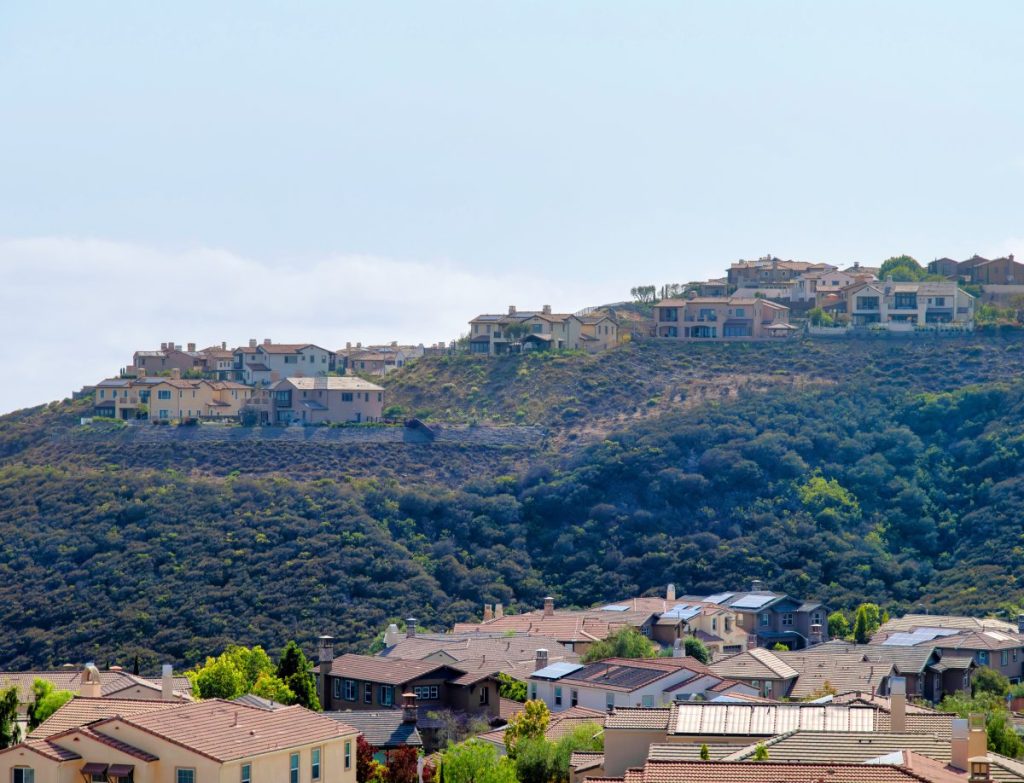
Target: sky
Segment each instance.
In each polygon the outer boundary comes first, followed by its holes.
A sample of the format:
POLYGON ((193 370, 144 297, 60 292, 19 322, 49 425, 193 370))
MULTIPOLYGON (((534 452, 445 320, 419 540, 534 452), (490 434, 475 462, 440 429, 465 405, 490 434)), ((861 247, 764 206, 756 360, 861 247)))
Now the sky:
POLYGON ((563 312, 627 298, 631 286, 719 277, 731 261, 770 254, 801 260, 874 264, 903 252, 921 259, 1024 253, 1024 2, 803 2, 546 0, 393 2, 63 2, 3 0, 0 4, 0 363, 11 382, 0 385, 0 413, 63 397, 130 364, 133 351, 166 342, 241 345, 252 337, 339 347, 350 341, 428 343, 456 338, 476 313, 550 305, 563 312))

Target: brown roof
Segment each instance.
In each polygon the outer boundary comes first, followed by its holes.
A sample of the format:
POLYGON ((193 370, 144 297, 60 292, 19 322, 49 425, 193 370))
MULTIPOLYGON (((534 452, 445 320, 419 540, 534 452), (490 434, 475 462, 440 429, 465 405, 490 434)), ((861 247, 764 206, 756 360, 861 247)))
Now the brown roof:
MULTIPOLYGON (((323 716, 297 705, 270 711, 224 701, 218 699, 180 705, 174 709, 142 715, 129 719, 117 719, 212 759, 221 762, 355 734, 356 730, 344 723, 323 716)), ((93 725, 94 730, 102 732, 109 721, 93 725)))
POLYGON ((29 738, 44 739, 71 729, 116 716, 129 717, 180 707, 183 702, 170 702, 155 700, 141 700, 102 698, 91 698, 76 696, 61 707, 29 734, 29 738))
MULTIPOLYGON (((843 763, 858 763, 899 750, 912 750, 944 763, 951 759, 951 739, 924 733, 892 733, 887 730, 870 732, 836 732, 799 730, 780 735, 762 742, 769 753, 769 758, 780 761, 803 761, 821 763, 832 761, 843 763)), ((750 760, 756 751, 756 744, 752 743, 744 748, 736 748, 724 758, 734 761, 750 760)))
POLYGON ((464 674, 462 670, 454 669, 448 664, 436 661, 404 660, 354 654, 346 654, 333 659, 330 674, 332 676, 395 685, 402 685, 443 669, 456 672, 456 676, 464 674))
POLYGON ((654 613, 647 611, 630 611, 616 612, 592 609, 588 610, 556 610, 550 615, 545 615, 542 610, 513 615, 508 615, 479 623, 457 623, 453 629, 454 634, 475 631, 517 631, 532 635, 541 635, 556 639, 563 644, 567 642, 585 642, 601 640, 625 626, 641 627, 654 613))
POLYGON ((25 749, 30 750, 52 760, 60 762, 82 758, 78 754, 55 743, 44 739, 29 739, 1 750, 0 755, 25 749))
POLYGON ((770 761, 760 762, 689 761, 684 760, 648 760, 639 777, 634 778, 637 783, 702 783, 706 781, 720 783, 817 783, 826 780, 833 783, 918 783, 922 780, 900 766, 877 764, 868 765, 856 764, 817 764, 792 762, 786 763, 770 761))
POLYGON ((605 718, 605 729, 658 729, 665 730, 669 727, 670 714, 673 708, 650 708, 616 707, 613 712, 607 714, 605 718))
POLYGON ((799 652, 780 652, 775 655, 800 673, 788 696, 795 699, 802 699, 822 691, 827 684, 837 691, 846 691, 859 689, 867 691, 881 690, 885 680, 893 671, 892 663, 883 664, 864 660, 864 656, 856 652, 825 655, 804 655, 799 652))
POLYGON ((744 680, 755 679, 790 679, 798 677, 799 672, 787 663, 778 655, 764 648, 754 648, 712 663, 709 668, 714 674, 725 677, 744 680))

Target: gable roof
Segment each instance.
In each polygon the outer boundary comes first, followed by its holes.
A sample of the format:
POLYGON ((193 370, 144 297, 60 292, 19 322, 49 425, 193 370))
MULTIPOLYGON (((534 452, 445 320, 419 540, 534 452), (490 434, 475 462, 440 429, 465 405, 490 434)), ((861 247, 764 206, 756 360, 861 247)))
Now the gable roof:
POLYGON ((764 648, 753 648, 713 663, 708 667, 714 674, 728 678, 748 680, 753 679, 792 679, 798 677, 799 672, 771 651, 764 648))
POLYGON ((708 672, 708 668, 694 658, 666 658, 644 659, 611 658, 588 664, 559 678, 559 682, 599 688, 611 691, 630 692, 649 686, 674 675, 689 674, 686 680, 697 678, 708 672))
POLYGON ((894 667, 891 662, 884 663, 868 660, 860 652, 826 654, 805 654, 801 651, 775 653, 776 657, 794 668, 799 674, 788 695, 791 699, 802 699, 821 692, 827 684, 837 691, 862 690, 868 691, 881 690, 887 677, 892 674, 894 667))
POLYGON ((726 704, 693 702, 673 705, 667 733, 678 735, 737 735, 772 736, 799 729, 827 731, 873 731, 876 727, 876 710, 869 707, 840 705, 797 703, 753 704, 726 704))
POLYGON ((386 658, 348 653, 335 658, 332 663, 330 672, 331 676, 395 685, 402 685, 434 673, 449 674, 453 672, 458 676, 465 674, 464 670, 456 669, 446 662, 386 658))
POLYGON ((265 710, 216 699, 200 702, 183 704, 173 709, 140 715, 130 718, 118 718, 94 724, 91 729, 104 733, 104 727, 115 721, 123 722, 212 759, 221 762, 356 734, 355 729, 340 721, 330 719, 297 705, 277 710, 265 710))
POLYGON ((76 696, 62 706, 28 735, 29 739, 44 739, 77 727, 88 725, 100 720, 111 718, 116 716, 129 717, 177 708, 184 703, 153 700, 140 700, 105 698, 92 698, 76 696))
POLYGON ((387 749, 405 746, 421 747, 423 743, 415 722, 405 722, 403 710, 398 709, 374 711, 338 711, 321 713, 325 717, 339 721, 358 730, 369 744, 379 749, 387 749))
MULTIPOLYGON (((787 762, 751 762, 664 760, 647 760, 642 770, 629 770, 624 778, 627 783, 702 783, 706 781, 718 783, 819 783, 826 780, 832 783, 921 783, 922 778, 896 765, 877 765, 787 762)), ((591 781, 613 779, 591 778, 591 781)))
POLYGON ((384 391, 383 387, 377 385, 356 376, 349 376, 317 376, 313 377, 299 376, 293 376, 279 381, 270 387, 273 390, 289 384, 300 391, 316 390, 339 391, 384 391))

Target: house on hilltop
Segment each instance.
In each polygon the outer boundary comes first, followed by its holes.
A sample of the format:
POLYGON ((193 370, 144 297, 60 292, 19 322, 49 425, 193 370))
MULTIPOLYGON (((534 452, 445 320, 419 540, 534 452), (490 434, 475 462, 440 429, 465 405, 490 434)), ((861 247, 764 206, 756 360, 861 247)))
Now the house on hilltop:
POLYGON ((655 336, 661 338, 694 341, 718 341, 751 340, 790 337, 799 331, 789 323, 789 308, 764 298, 731 296, 727 298, 713 297, 662 300, 654 306, 655 336))
POLYGON ((382 420, 384 403, 384 388, 355 376, 286 377, 257 391, 249 404, 261 423, 282 424, 299 423, 309 425, 332 423, 345 423, 376 422, 382 420))
POLYGON ((591 333, 584 341, 584 321, 573 314, 553 313, 550 305, 544 305, 541 311, 520 311, 514 306, 510 306, 507 314, 482 314, 471 320, 469 338, 470 352, 475 354, 502 355, 521 350, 599 350, 605 339, 611 337, 612 319, 606 317, 607 322, 598 319, 587 326, 591 333))

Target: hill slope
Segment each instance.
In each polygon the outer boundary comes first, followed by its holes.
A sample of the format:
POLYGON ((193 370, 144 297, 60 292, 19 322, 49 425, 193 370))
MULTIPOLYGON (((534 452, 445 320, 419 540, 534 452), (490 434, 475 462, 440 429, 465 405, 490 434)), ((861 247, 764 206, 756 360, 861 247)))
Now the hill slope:
POLYGON ((388 618, 414 616, 434 628, 475 615, 484 601, 534 605, 549 591, 563 604, 615 599, 675 581, 683 591, 704 592, 764 577, 771 586, 845 605, 869 598, 891 607, 983 611, 1021 602, 1024 561, 1019 557, 1024 465, 1024 342, 977 338, 957 341, 691 346, 639 343, 600 357, 554 356, 484 360, 469 356, 423 361, 389 379, 389 400, 437 419, 540 423, 550 428, 547 445, 281 444, 257 440, 208 444, 172 437, 153 443, 76 427, 84 403, 54 404, 0 420, 0 666, 48 665, 75 660, 191 662, 231 641, 275 645, 328 632, 360 648, 388 618))

